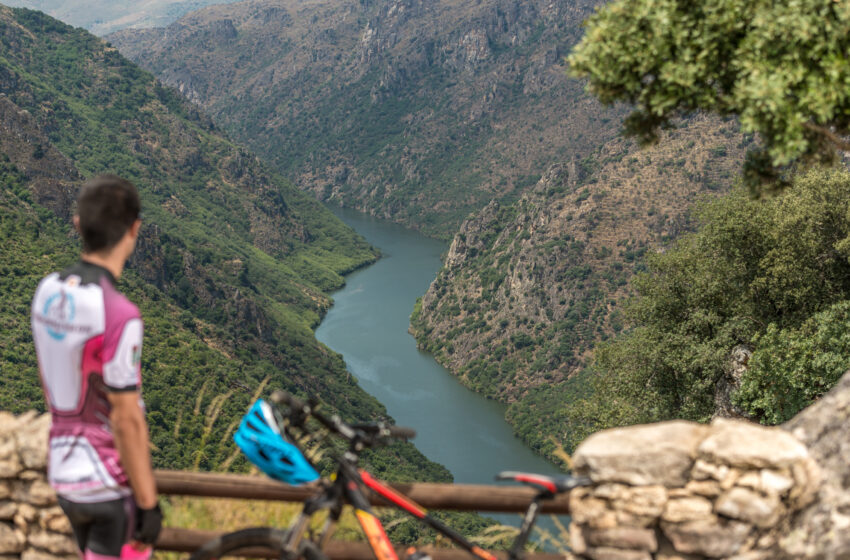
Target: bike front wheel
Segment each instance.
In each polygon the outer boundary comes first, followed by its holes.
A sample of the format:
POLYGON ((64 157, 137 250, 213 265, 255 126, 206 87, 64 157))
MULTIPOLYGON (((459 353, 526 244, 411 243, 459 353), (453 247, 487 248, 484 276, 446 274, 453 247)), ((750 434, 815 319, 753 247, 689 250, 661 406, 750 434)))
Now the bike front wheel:
POLYGON ((329 560, 315 544, 306 539, 299 545, 297 553, 292 554, 285 551, 284 544, 287 539, 287 531, 266 527, 259 527, 246 529, 222 535, 206 543, 191 555, 190 560, 217 560, 218 558, 238 556, 265 557, 279 558, 285 560, 329 560))

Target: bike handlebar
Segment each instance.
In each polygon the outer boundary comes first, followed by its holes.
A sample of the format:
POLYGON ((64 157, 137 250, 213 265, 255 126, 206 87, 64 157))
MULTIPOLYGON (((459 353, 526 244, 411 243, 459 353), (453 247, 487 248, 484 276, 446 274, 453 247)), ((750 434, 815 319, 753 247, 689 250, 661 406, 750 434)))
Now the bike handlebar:
POLYGON ((292 395, 283 391, 275 390, 271 396, 270 400, 277 405, 285 405, 305 420, 308 416, 314 418, 329 430, 350 441, 358 440, 371 445, 377 444, 380 438, 411 439, 417 435, 414 429, 385 424, 383 422, 369 423, 347 424, 338 415, 334 415, 329 418, 315 410, 316 403, 303 401, 292 395))

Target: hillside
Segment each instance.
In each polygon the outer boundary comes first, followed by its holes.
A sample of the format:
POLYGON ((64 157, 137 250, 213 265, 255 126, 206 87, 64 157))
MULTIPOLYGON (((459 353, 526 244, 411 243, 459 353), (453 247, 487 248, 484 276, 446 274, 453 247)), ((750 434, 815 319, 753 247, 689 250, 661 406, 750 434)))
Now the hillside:
POLYGON ((322 199, 406 224, 433 235, 450 237, 466 215, 495 199, 515 200, 553 161, 580 160, 618 133, 620 111, 607 111, 583 93, 583 84, 566 77, 563 58, 581 34, 581 23, 598 2, 594 0, 490 0, 466 3, 457 0, 254 0, 199 10, 162 29, 120 31, 107 37, 123 53, 206 109, 221 128, 271 161, 299 186, 322 199))
POLYGON ((552 166, 538 184, 512 205, 491 204, 465 222, 451 244, 444 266, 412 315, 412 329, 422 348, 432 353, 466 385, 488 397, 511 403, 507 416, 521 436, 539 450, 552 450, 551 436, 563 442, 565 404, 584 390, 581 375, 594 344, 623 330, 624 324, 621 303, 630 292, 629 281, 648 251, 659 251, 690 227, 688 213, 694 202, 704 196, 727 191, 740 165, 748 141, 738 132, 735 122, 698 117, 670 132, 659 145, 640 151, 631 142, 616 138, 579 163, 552 166))
POLYGON ((103 35, 120 29, 165 26, 187 13, 209 5, 233 2, 234 0, 57 0, 7 0, 6 4, 12 7, 23 7, 41 11, 68 24, 84 28, 97 35, 103 35))
MULTIPOLYGON (((139 187, 143 198, 144 222, 139 249, 120 285, 138 303, 147 324, 142 366, 157 467, 215 469, 246 468, 229 437, 252 398, 275 387, 317 396, 347 417, 365 419, 387 416, 383 406, 356 386, 340 357, 316 342, 311 329, 331 303, 327 293, 343 284, 342 274, 377 258, 374 250, 324 208, 223 135, 198 110, 94 36, 33 11, 0 7, 0 218, 0 284, 0 367, 2 374, 0 409, 16 411, 43 406, 28 321, 30 297, 40 277, 75 260, 78 249, 68 224, 75 192, 84 177, 109 170, 131 178, 139 187)), ((372 466, 380 476, 449 479, 448 471, 429 462, 408 443, 373 457, 372 466)))

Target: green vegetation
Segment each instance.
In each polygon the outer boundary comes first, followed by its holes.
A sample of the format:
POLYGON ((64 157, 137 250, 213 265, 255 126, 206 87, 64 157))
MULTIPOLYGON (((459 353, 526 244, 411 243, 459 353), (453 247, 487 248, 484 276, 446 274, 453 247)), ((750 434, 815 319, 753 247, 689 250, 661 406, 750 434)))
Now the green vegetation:
POLYGON ((648 270, 634 281, 637 293, 629 309, 634 328, 597 350, 592 395, 570 408, 571 444, 600 428, 674 418, 705 421, 713 414, 715 384, 723 374, 732 349, 742 343, 756 349, 735 401, 763 422, 783 421, 826 391, 850 365, 846 328, 850 283, 850 173, 838 170, 813 170, 794 179, 793 187, 773 198, 755 202, 741 187, 730 195, 704 204, 697 213, 700 230, 680 239, 671 250, 647 257, 648 270))
POLYGON ((768 423, 778 423, 786 421, 830 389, 850 367, 850 301, 841 301, 807 319, 799 328, 782 329, 776 324, 770 324, 764 334, 753 338, 757 350, 750 360, 739 390, 733 397, 733 401, 754 416, 768 423))
MULTIPOLYGON (((18 138, 39 138, 39 144, 0 154, 0 233, 4 242, 0 264, 0 324, 2 328, 0 409, 16 411, 43 406, 28 322, 30 298, 40 277, 74 262, 78 249, 67 225, 38 203, 55 195, 51 181, 79 184, 80 176, 52 177, 61 167, 57 148, 83 176, 109 171, 129 177, 140 187, 145 218, 139 250, 121 281, 121 289, 139 304, 147 326, 143 356, 144 388, 157 467, 212 470, 248 468, 230 440, 237 421, 254 397, 277 387, 318 397, 347 418, 365 420, 387 417, 383 406, 357 386, 339 357, 317 342, 311 330, 331 302, 326 292, 343 285, 343 274, 375 259, 377 252, 325 209, 222 135, 198 110, 96 37, 31 10, 0 8, 0 79, 5 85, 3 103, 30 113, 33 129, 0 138, 0 145, 15 147, 18 138)), ((442 467, 429 462, 410 444, 399 444, 367 458, 377 474, 390 479, 449 480, 451 475, 442 467)))
POLYGON ((850 45, 850 5, 832 0, 802 0, 794 2, 765 2, 754 0, 711 0, 697 3, 684 0, 619 0, 606 5, 588 20, 587 33, 568 59, 574 75, 589 78, 589 90, 605 103, 624 101, 636 107, 625 123, 626 132, 645 142, 657 140, 657 131, 681 115, 703 110, 738 117, 744 131, 758 132, 764 144, 750 152, 744 177, 776 184, 790 164, 835 161, 836 148, 847 151, 849 144, 840 138, 850 133, 850 66, 846 63, 850 45))

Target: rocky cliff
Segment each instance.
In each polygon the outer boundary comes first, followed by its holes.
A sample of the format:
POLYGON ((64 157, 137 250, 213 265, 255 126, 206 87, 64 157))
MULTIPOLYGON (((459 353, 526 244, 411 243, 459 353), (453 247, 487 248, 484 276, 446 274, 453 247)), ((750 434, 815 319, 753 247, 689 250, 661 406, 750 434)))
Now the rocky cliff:
POLYGON ((581 371, 594 344, 620 331, 624 326, 620 303, 629 292, 629 279, 641 266, 642 256, 649 251, 662 251, 667 243, 689 228, 688 211, 699 198, 727 191, 742 159, 747 140, 737 132, 735 123, 699 117, 670 132, 660 144, 642 151, 621 138, 610 142, 587 159, 551 166, 542 179, 513 205, 494 202, 464 222, 449 249, 444 266, 412 316, 412 329, 421 345, 458 376, 463 383, 491 398, 517 403, 508 413, 520 433, 538 447, 543 446, 541 432, 557 439, 566 426, 558 424, 556 410, 573 392, 567 381, 581 371), (546 399, 536 404, 535 411, 520 412, 524 399, 546 399), (560 400, 548 402, 548 396, 557 394, 560 400))
POLYGON ((122 52, 208 110, 225 130, 274 162, 303 189, 310 190, 321 199, 356 208, 448 237, 470 210, 480 208, 494 198, 514 197, 538 180, 541 172, 554 161, 582 157, 617 134, 619 111, 605 111, 584 93, 582 83, 566 78, 563 57, 580 36, 582 20, 591 13, 595 0, 490 0, 475 3, 452 0, 325 0, 313 2, 255 0, 197 11, 162 29, 126 30, 108 37, 122 52))

